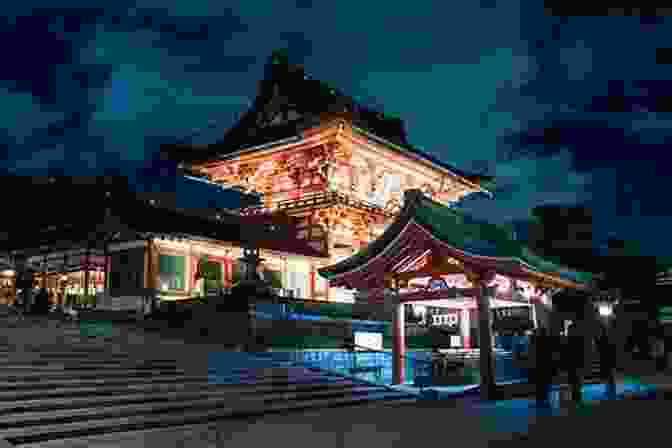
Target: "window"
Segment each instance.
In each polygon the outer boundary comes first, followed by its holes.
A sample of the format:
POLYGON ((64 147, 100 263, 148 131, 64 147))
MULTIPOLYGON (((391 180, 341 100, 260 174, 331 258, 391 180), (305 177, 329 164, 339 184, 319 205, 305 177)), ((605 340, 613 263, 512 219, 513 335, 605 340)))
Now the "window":
POLYGON ((183 290, 185 287, 185 256, 180 256, 160 255, 159 260, 160 270, 160 285, 162 290, 183 290))
POLYGON ((288 282, 287 289, 294 290, 295 297, 300 297, 305 298, 307 289, 308 281, 307 275, 303 272, 288 271, 288 282))
POLYGON ((389 175, 386 179, 386 194, 399 194, 401 191, 401 177, 398 175, 389 175))

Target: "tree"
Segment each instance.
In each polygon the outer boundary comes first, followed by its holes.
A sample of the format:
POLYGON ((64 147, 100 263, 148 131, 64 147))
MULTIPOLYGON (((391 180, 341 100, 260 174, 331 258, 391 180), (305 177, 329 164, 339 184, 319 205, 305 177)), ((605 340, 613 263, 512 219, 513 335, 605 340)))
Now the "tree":
POLYGON ((532 209, 530 220, 528 224, 529 228, 528 244, 533 251, 541 256, 578 270, 593 272, 598 268, 594 263, 594 241, 592 215, 591 210, 584 206, 578 205, 543 205, 532 209))
POLYGON ((223 287, 220 263, 210 262, 207 256, 204 256, 199 259, 197 278, 201 278, 204 279, 203 284, 203 296, 206 296, 209 288, 219 288, 223 287))

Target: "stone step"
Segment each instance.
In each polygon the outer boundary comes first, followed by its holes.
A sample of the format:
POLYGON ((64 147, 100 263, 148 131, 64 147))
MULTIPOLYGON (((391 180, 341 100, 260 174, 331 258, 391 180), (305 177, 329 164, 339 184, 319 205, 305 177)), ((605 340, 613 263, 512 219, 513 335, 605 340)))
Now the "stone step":
MULTIPOLYGON (((111 371, 101 370, 89 374, 75 371, 71 372, 59 370, 51 372, 42 372, 12 376, 0 371, 0 384, 16 386, 20 384, 34 385, 36 383, 43 383, 48 382, 52 384, 59 382, 66 381, 75 383, 84 381, 89 383, 93 380, 106 381, 118 381, 122 379, 149 379, 156 381, 165 378, 187 376, 187 373, 176 369, 164 370, 146 370, 136 371, 131 369, 123 371, 119 370, 111 371)), ((339 378, 339 375, 326 375, 319 372, 304 370, 295 370, 291 372, 279 371, 245 375, 236 375, 224 373, 205 373, 201 374, 195 373, 189 374, 190 377, 199 377, 209 381, 224 384, 244 383, 285 380, 292 378, 299 379, 307 379, 325 377, 339 378)))
POLYGON ((155 365, 144 365, 141 363, 135 363, 135 365, 128 363, 126 365, 118 363, 102 363, 83 365, 64 363, 51 362, 47 364, 33 364, 32 362, 27 364, 9 364, 0 366, 0 372, 17 373, 22 371, 31 372, 60 372, 64 371, 71 372, 76 372, 103 371, 107 372, 124 371, 172 370, 178 369, 174 363, 170 364, 163 363, 155 365))
POLYGON ((22 353, 9 356, 0 356, 0 368, 24 360, 28 360, 32 363, 43 364, 56 361, 60 362, 92 364, 99 363, 134 363, 157 364, 176 363, 176 359, 154 359, 146 357, 128 356, 118 357, 83 355, 75 357, 73 356, 52 356, 41 354, 22 353))
MULTIPOLYGON (((31 390, 10 390, 0 391, 0 402, 31 399, 43 397, 67 397, 86 396, 91 394, 104 395, 117 395, 134 391, 153 390, 160 389, 162 385, 151 382, 137 384, 128 384, 124 386, 116 385, 112 386, 106 385, 97 385, 90 387, 79 387, 73 384, 66 387, 56 387, 46 390, 35 389, 31 390)), ((234 390, 238 393, 242 393, 246 390, 263 390, 264 387, 277 389, 285 386, 300 385, 332 384, 340 380, 336 378, 324 378, 316 377, 312 379, 288 379, 284 381, 255 381, 244 383, 234 383, 224 384, 203 380, 196 382, 185 383, 184 387, 204 387, 234 390)), ((178 383, 170 383, 169 386, 173 387, 178 383)))
POLYGON ((12 390, 19 390, 23 389, 32 390, 38 390, 72 386, 75 387, 93 387, 105 385, 118 385, 141 384, 150 382, 153 384, 166 384, 182 382, 188 383, 193 382, 203 382, 203 376, 171 375, 173 376, 162 376, 154 378, 146 376, 142 377, 125 377, 110 379, 97 377, 92 379, 84 380, 76 378, 65 377, 58 380, 43 380, 36 378, 32 381, 0 381, 0 392, 12 390))
MULTIPOLYGON (((75 350, 71 351, 62 351, 40 350, 35 349, 31 350, 21 350, 20 354, 25 354, 29 355, 32 354, 47 358, 53 357, 54 358, 70 358, 77 359, 89 357, 95 357, 116 358, 125 359, 131 356, 129 353, 116 353, 108 351, 79 351, 75 350)), ((18 353, 16 350, 5 350, 0 352, 0 358, 10 358, 18 353)))
POLYGON ((5 368, 0 370, 0 378, 6 380, 15 378, 19 380, 26 378, 42 378, 47 379, 68 377, 73 378, 95 378, 101 376, 123 376, 127 375, 134 376, 163 375, 173 375, 176 373, 184 373, 183 371, 174 367, 134 368, 102 369, 32 369, 28 366, 12 369, 5 368))
POLYGON ((158 338, 152 339, 130 332, 122 338, 118 333, 109 338, 80 338, 78 326, 54 329, 56 343, 45 339, 44 344, 9 344, 14 340, 26 340, 8 336, 5 343, 0 344, 0 436, 15 444, 26 444, 161 428, 193 426, 221 419, 238 419, 274 413, 385 402, 400 403, 417 398, 408 394, 339 375, 262 353, 224 352, 215 345, 187 346, 158 338))
POLYGON ((135 377, 141 377, 173 375, 177 373, 185 373, 177 369, 172 368, 170 369, 154 369, 122 370, 111 371, 99 370, 75 371, 57 370, 59 371, 47 371, 43 372, 31 370, 27 371, 10 371, 12 373, 0 371, 0 378, 5 381, 18 381, 35 379, 38 380, 44 379, 49 380, 63 378, 75 378, 88 379, 104 377, 113 377, 120 378, 128 376, 135 377))
POLYGON ((215 408, 223 406, 234 409, 263 409, 266 405, 287 402, 297 402, 318 399, 366 396, 387 391, 384 387, 368 387, 356 386, 349 388, 329 388, 319 391, 297 392, 276 392, 244 395, 222 392, 199 396, 195 399, 183 399, 175 398, 163 403, 157 402, 151 403, 147 402, 136 404, 127 403, 107 405, 95 402, 85 407, 72 407, 56 410, 29 410, 0 415, 0 431, 13 426, 25 426, 93 419, 115 416, 129 416, 143 414, 154 414, 174 412, 186 409, 202 409, 215 408))
POLYGON ((47 411, 88 407, 111 406, 157 402, 171 402, 194 399, 206 399, 210 397, 225 396, 262 396, 266 398, 277 396, 286 398, 293 394, 316 394, 327 391, 340 391, 353 390, 366 387, 359 384, 343 381, 317 384, 303 383, 280 386, 274 386, 239 388, 224 388, 206 384, 191 385, 187 387, 177 384, 173 387, 151 387, 145 392, 137 392, 121 391, 116 395, 103 395, 93 392, 81 397, 74 396, 62 397, 42 397, 33 399, 0 401, 0 415, 37 411, 47 411))
POLYGON ((344 396, 304 400, 300 402, 290 401, 279 402, 260 407, 258 403, 251 402, 241 406, 213 405, 203 406, 198 409, 181 407, 172 412, 163 414, 150 413, 125 415, 119 412, 115 415, 99 414, 81 417, 63 418, 25 423, 7 424, 0 430, 0 435, 9 442, 16 445, 68 438, 75 438, 119 432, 166 427, 193 425, 225 419, 238 419, 294 411, 302 411, 319 408, 327 408, 367 404, 374 400, 408 400, 412 398, 404 393, 385 391, 352 396, 344 396))

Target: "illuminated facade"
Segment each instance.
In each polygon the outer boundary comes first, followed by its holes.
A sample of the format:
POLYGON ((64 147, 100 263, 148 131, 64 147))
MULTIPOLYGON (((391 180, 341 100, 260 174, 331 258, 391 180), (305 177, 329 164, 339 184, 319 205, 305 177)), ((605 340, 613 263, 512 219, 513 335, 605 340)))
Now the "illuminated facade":
POLYGON ((352 292, 342 288, 329 288, 316 274, 317 269, 348 257, 382 234, 403 206, 403 191, 418 189, 443 204, 455 203, 473 192, 489 194, 482 184, 487 178, 462 172, 431 157, 408 144, 401 120, 387 117, 358 105, 350 98, 307 76, 301 67, 292 66, 279 54, 275 54, 266 68, 266 75, 253 106, 225 136, 221 142, 204 146, 184 146, 167 148, 166 152, 189 174, 226 187, 262 193, 263 205, 240 210, 241 215, 285 213, 297 219, 297 236, 328 257, 320 262, 296 255, 268 256, 266 262, 283 271, 283 285, 300 297, 328 301, 354 301, 352 292))

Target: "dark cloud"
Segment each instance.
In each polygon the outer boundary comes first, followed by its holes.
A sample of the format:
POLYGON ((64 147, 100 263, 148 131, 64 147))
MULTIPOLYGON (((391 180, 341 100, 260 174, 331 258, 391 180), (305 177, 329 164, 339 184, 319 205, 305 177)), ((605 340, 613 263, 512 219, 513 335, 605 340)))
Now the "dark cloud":
POLYGON ((403 117, 411 142, 455 166, 496 175, 495 201, 472 197, 462 206, 480 217, 496 222, 525 218, 532 207, 546 203, 589 203, 601 228, 651 240, 645 226, 663 230, 666 212, 658 187, 669 177, 670 109, 672 65, 667 62, 672 44, 669 20, 650 17, 563 17, 545 13, 543 3, 485 0, 460 4, 427 0, 405 3, 327 2, 298 0, 281 4, 272 0, 232 3, 205 0, 88 2, 65 0, 56 8, 43 1, 40 9, 16 2, 7 7, 0 26, 5 58, 0 71, 0 154, 14 170, 41 170, 77 174, 85 171, 134 173, 144 164, 152 164, 159 144, 200 133, 199 143, 217 140, 252 103, 266 57, 277 47, 287 47, 292 61, 305 64, 307 73, 372 106, 403 117))

